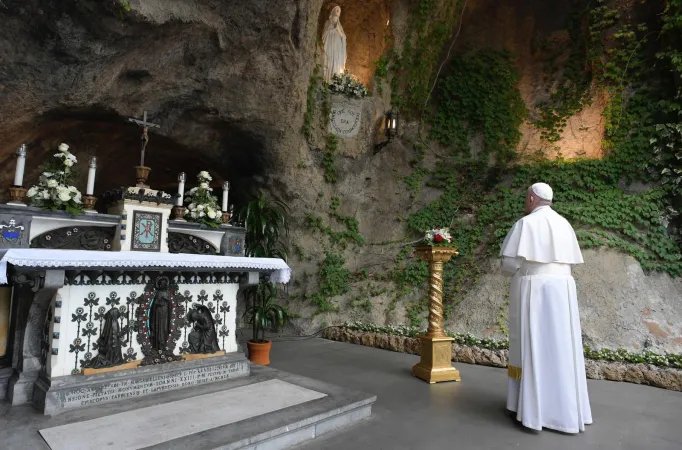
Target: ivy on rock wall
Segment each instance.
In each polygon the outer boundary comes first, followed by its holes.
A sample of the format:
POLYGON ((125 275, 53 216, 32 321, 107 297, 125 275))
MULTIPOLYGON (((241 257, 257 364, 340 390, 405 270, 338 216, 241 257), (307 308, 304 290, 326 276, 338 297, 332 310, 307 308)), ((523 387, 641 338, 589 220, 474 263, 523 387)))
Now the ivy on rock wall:
POLYGON ((484 50, 474 53, 455 57, 450 64, 449 71, 450 75, 441 81, 438 87, 437 107, 430 121, 430 138, 453 149, 458 154, 471 155, 470 140, 476 134, 482 136, 483 143, 476 156, 483 161, 487 155, 494 154, 500 164, 514 159, 514 151, 521 138, 520 126, 527 115, 526 107, 516 86, 519 80, 519 75, 513 64, 513 60, 510 54, 491 50, 484 50))
MULTIPOLYGON (((636 258, 645 270, 665 272, 678 277, 682 272, 679 235, 676 231, 682 182, 682 125, 679 118, 682 65, 682 0, 669 0, 639 12, 624 4, 614 7, 601 0, 575 0, 567 22, 568 41, 541 40, 538 45, 548 89, 543 100, 526 107, 518 89, 519 76, 514 54, 485 48, 456 52, 450 57, 431 93, 440 61, 460 20, 463 2, 456 0, 417 0, 401 48, 395 48, 377 62, 376 83, 391 82, 392 106, 399 109, 403 118, 419 119, 422 130, 414 143, 413 172, 405 178, 405 188, 415 200, 425 186, 440 191, 439 197, 422 205, 406 217, 406 234, 403 240, 372 245, 406 243, 422 236, 425 230, 435 227, 449 227, 461 254, 444 268, 444 297, 447 315, 489 269, 490 257, 497 257, 502 239, 522 213, 525 188, 539 180, 551 184, 555 192, 555 208, 573 224, 583 248, 606 247, 617 249, 636 258), (558 142, 569 118, 582 110, 594 97, 607 98, 602 159, 546 160, 542 155, 519 158, 520 126, 526 121, 538 129, 547 143, 558 142)), ((327 220, 311 213, 305 218, 308 228, 326 236, 327 253, 318 270, 318 291, 304 294, 321 312, 338 310, 332 298, 350 292, 355 283, 387 283, 394 305, 400 298, 412 298, 425 287, 428 276, 426 263, 409 258, 410 245, 401 248, 391 271, 374 274, 352 274, 345 266, 343 250, 364 245, 356 219, 338 214, 339 200, 333 198, 327 220)), ((412 326, 421 326, 426 308, 426 297, 422 296, 405 306, 412 326)), ((352 301, 369 310, 369 300, 365 298, 352 301)), ((315 88, 311 87, 308 106, 310 112, 315 88)), ((372 288, 364 291, 386 293, 386 289, 372 288)))
POLYGON ((418 0, 408 19, 408 29, 400 51, 392 50, 386 59, 381 59, 377 64, 377 79, 391 75, 392 96, 391 100, 392 106, 400 110, 408 117, 420 117, 426 106, 432 87, 433 79, 444 47, 452 35, 452 31, 459 18, 464 2, 460 0, 418 0))
MULTIPOLYGON (((631 10, 611 8, 603 1, 575 1, 569 21, 570 49, 556 49, 546 45, 546 76, 555 81, 546 101, 535 105, 537 118, 532 123, 541 130, 544 140, 556 143, 568 118, 578 112, 599 92, 605 93, 610 100, 605 112, 606 130, 603 144, 607 154, 600 160, 518 160, 516 150, 520 138, 519 125, 528 117, 517 88, 518 76, 512 55, 485 49, 455 56, 444 79, 439 80, 433 110, 428 120, 431 139, 448 148, 449 154, 438 153, 436 170, 428 170, 418 162, 413 173, 406 181, 408 189, 417 193, 422 185, 441 189, 441 196, 407 217, 408 228, 415 236, 432 227, 450 227, 461 256, 444 267, 446 314, 488 268, 489 257, 497 256, 503 238, 521 214, 525 189, 536 181, 548 182, 555 190, 555 208, 574 225, 583 248, 607 246, 634 256, 645 270, 666 272, 674 276, 682 274, 680 244, 668 225, 677 213, 672 196, 678 195, 682 174, 678 153, 682 127, 668 121, 678 121, 679 81, 671 80, 670 70, 679 77, 680 58, 674 43, 679 41, 681 2, 669 1, 663 20, 664 25, 674 31, 675 37, 657 42, 658 52, 652 52, 648 22, 636 23, 631 10)), ((427 279, 423 262, 405 260, 394 273, 394 280, 421 288, 427 279)), ((412 314, 413 325, 422 319, 412 314)))

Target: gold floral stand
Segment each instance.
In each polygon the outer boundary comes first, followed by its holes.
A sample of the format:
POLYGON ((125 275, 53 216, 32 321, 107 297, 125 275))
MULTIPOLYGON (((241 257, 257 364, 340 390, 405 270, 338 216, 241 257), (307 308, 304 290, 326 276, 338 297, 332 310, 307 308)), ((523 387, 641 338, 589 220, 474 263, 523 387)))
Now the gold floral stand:
POLYGON ((443 329, 443 264, 459 254, 455 247, 437 246, 420 246, 415 248, 415 256, 428 262, 430 275, 429 280, 429 321, 426 335, 420 337, 421 343, 421 361, 412 368, 413 375, 430 383, 449 381, 461 381, 460 373, 451 363, 452 346, 453 338, 447 336, 443 329))

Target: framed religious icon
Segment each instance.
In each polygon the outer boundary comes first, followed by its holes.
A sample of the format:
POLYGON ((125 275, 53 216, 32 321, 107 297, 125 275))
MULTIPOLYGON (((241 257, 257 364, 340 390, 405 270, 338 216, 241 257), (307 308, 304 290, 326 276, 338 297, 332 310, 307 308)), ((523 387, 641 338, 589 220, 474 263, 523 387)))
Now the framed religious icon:
POLYGON ((231 256, 244 256, 244 247, 243 243, 244 239, 244 235, 235 233, 229 233, 225 234, 226 242, 225 254, 231 256))
POLYGON ((158 213, 139 211, 133 211, 133 229, 131 247, 131 251, 142 251, 159 252, 161 248, 162 220, 162 214, 158 213))

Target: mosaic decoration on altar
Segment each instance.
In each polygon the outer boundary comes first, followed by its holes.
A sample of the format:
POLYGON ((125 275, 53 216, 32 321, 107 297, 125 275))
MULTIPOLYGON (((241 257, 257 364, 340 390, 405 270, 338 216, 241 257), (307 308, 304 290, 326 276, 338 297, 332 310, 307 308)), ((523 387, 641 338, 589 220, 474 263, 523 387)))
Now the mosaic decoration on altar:
POLYGON ((225 348, 225 338, 229 336, 229 330, 226 324, 227 323, 226 316, 230 311, 230 307, 227 302, 223 300, 223 295, 220 290, 216 290, 214 294, 214 301, 220 305, 218 314, 216 314, 216 323, 221 326, 219 333, 219 335, 222 339, 222 347, 225 348), (219 315, 222 314, 222 317, 219 315))
POLYGON ((118 188, 104 192, 102 195, 103 202, 106 204, 111 204, 123 200, 128 200, 137 201, 141 203, 145 202, 160 205, 160 204, 171 205, 173 204, 175 200, 173 196, 164 192, 148 189, 127 188, 118 188))
MULTIPOLYGON (((185 303, 185 307, 188 312, 188 319, 184 325, 184 335, 183 342, 180 349, 180 353, 205 353, 205 351, 199 351, 191 345, 191 331, 193 328, 190 322, 189 313, 194 309, 200 310, 207 316, 211 315, 211 321, 217 333, 217 337, 222 338, 222 344, 219 348, 225 349, 225 338, 229 336, 229 330, 226 325, 226 316, 230 311, 230 307, 227 302, 223 300, 223 294, 219 289, 214 292, 213 297, 213 301, 209 301, 209 295, 206 291, 202 289, 197 296, 197 301, 193 304, 193 297, 187 289, 183 296, 185 303)), ((229 282, 236 282, 231 280, 229 282)))
POLYGON ((156 252, 160 251, 161 247, 162 217, 161 213, 144 212, 140 211, 133 211, 133 226, 131 250, 138 251, 147 251, 156 252))
POLYGON ((32 239, 30 246, 32 248, 74 250, 111 251, 115 233, 115 227, 64 227, 44 233, 32 239))
MULTIPOLYGON (((114 286, 137 285, 144 284, 149 280, 149 276, 142 271, 136 270, 127 271, 115 270, 108 271, 96 270, 67 270, 65 274, 65 285, 70 286, 114 286)), ((207 273, 201 273, 185 272, 177 278, 177 284, 195 284, 199 283, 206 284, 239 283, 240 274, 236 272, 228 272, 215 274, 207 273)))
POLYGON ((243 255, 244 251, 243 241, 243 237, 239 235, 227 235, 228 242, 227 253, 232 256, 243 255))
MULTIPOLYGON (((184 323, 183 330, 184 335, 183 340, 180 349, 180 354, 189 353, 190 349, 189 348, 189 344, 187 336, 188 332, 188 328, 191 328, 187 322, 184 323)), ((186 312, 189 308, 190 303, 194 299, 189 290, 185 290, 183 294, 184 305, 186 312)))
POLYGON ((210 311, 206 306, 198 304, 193 304, 187 315, 186 322, 192 326, 192 330, 189 334, 187 338, 189 346, 189 353, 198 354, 212 354, 218 352, 219 348, 216 330, 216 324, 210 311))
POLYGON ((139 300, 136 292, 132 291, 126 299, 126 321, 129 326, 126 327, 128 332, 124 347, 128 346, 128 347, 123 356, 125 362, 133 361, 137 359, 137 354, 132 346, 132 341, 133 331, 137 332, 137 322, 135 321, 130 325, 130 316, 135 313, 135 305, 139 300))
POLYGON ((203 239, 199 237, 183 233, 169 232, 168 235, 168 242, 169 252, 174 253, 201 254, 213 255, 218 252, 215 246, 203 239))
POLYGON ((160 276, 153 282, 148 283, 144 293, 139 299, 136 313, 137 325, 137 340, 141 346, 144 357, 141 366, 183 360, 182 356, 174 355, 177 340, 182 336, 182 330, 185 325, 185 308, 182 297, 175 282, 164 276, 160 276))
POLYGON ((15 246, 21 242, 24 233, 25 227, 22 225, 18 224, 14 218, 12 218, 7 222, 0 222, 0 238, 3 244, 11 246, 15 246))
POLYGON ((105 305, 100 305, 100 300, 94 292, 90 292, 84 300, 83 307, 78 307, 70 320, 77 325, 78 336, 70 346, 69 352, 74 354, 74 367, 71 374, 79 374, 83 368, 99 368, 115 366, 136 359, 137 354, 130 345, 133 331, 130 323, 131 305, 135 303, 136 293, 132 292, 125 305, 120 305, 121 299, 116 292, 111 292, 105 300, 105 305), (78 358, 82 353, 82 359, 78 358), (115 355, 121 354, 120 358, 115 355))

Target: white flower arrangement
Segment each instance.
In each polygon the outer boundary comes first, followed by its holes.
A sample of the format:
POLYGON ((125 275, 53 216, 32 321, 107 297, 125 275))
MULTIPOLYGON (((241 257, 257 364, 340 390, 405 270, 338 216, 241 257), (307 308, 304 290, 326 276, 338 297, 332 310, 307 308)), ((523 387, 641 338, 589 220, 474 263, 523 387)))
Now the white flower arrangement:
POLYGON ((207 171, 202 171, 197 175, 199 185, 189 190, 185 195, 184 201, 188 204, 185 218, 187 221, 204 224, 210 227, 217 228, 222 222, 222 214, 217 202, 217 198, 211 194, 212 190, 209 185, 212 178, 207 171))
POLYGON ((336 74, 333 75, 329 85, 329 88, 332 93, 340 94, 350 98, 363 98, 368 95, 368 90, 358 79, 346 71, 346 72, 340 75, 336 74))
POLYGON ((63 142, 58 148, 58 152, 53 155, 57 162, 55 163, 47 163, 39 179, 39 183, 31 187, 27 192, 27 196, 30 200, 32 206, 38 207, 42 209, 59 210, 64 210, 75 215, 82 212, 82 204, 81 193, 77 188, 70 184, 73 176, 72 168, 77 162, 77 158, 69 152, 69 146, 63 142))
POLYGON ((424 242, 428 245, 447 245, 452 244, 452 238, 449 232, 449 228, 437 228, 430 230, 425 233, 424 242))

